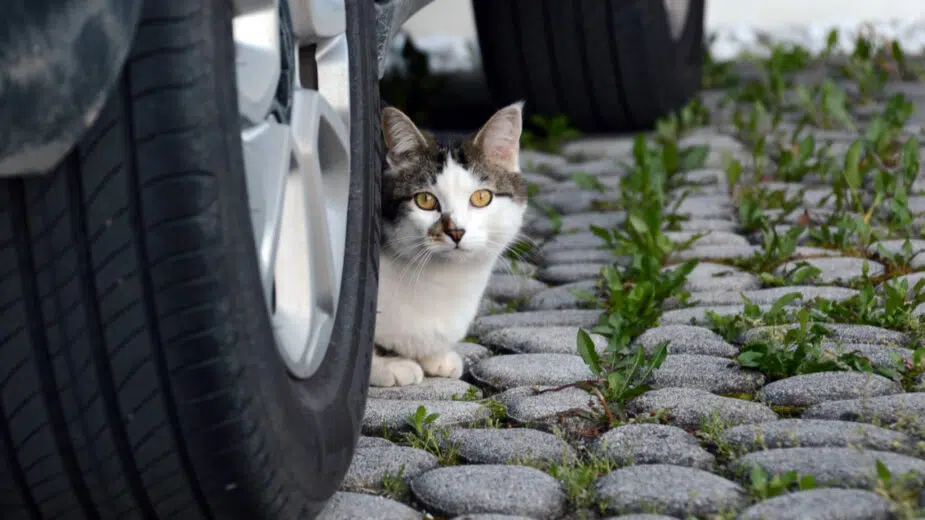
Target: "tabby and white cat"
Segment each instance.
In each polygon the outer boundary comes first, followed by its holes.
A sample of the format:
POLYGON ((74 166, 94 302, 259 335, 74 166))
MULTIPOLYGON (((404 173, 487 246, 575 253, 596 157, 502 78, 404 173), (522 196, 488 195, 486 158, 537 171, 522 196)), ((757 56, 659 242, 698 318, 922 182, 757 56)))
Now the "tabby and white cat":
POLYGON ((382 242, 375 343, 370 382, 372 386, 401 386, 419 383, 426 376, 460 378, 464 363, 452 346, 464 337, 472 321, 497 259, 519 233, 527 205, 527 189, 519 169, 519 144, 522 128, 522 101, 498 110, 474 136, 454 146, 440 145, 430 133, 419 130, 405 114, 393 107, 383 109, 382 125, 387 151, 387 166, 383 176, 382 218, 382 242))

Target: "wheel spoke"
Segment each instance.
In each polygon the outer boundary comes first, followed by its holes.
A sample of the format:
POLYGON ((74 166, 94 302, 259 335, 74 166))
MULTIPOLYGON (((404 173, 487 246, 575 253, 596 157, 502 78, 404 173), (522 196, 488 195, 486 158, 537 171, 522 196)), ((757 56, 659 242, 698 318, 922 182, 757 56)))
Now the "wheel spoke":
POLYGON ((347 206, 349 191, 349 147, 347 130, 334 110, 316 90, 297 89, 293 96, 291 131, 295 166, 286 184, 285 199, 276 266, 276 312, 274 319, 278 337, 285 345, 292 360, 298 360, 295 376, 313 372, 322 359, 318 352, 323 352, 330 338, 330 331, 336 311, 344 262, 347 206))
POLYGON ((240 114, 251 123, 258 123, 264 120, 272 104, 281 75, 281 63, 279 25, 279 14, 275 1, 272 6, 235 17, 233 21, 233 29, 236 51, 236 76, 240 114))

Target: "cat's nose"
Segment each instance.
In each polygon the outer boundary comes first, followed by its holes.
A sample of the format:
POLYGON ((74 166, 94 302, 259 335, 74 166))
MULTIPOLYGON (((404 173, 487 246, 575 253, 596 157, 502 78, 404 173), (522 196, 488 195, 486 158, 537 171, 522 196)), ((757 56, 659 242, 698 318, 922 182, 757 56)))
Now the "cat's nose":
POLYGON ((461 240, 465 233, 464 229, 455 228, 451 229, 446 229, 445 232, 454 242, 458 244, 461 240))

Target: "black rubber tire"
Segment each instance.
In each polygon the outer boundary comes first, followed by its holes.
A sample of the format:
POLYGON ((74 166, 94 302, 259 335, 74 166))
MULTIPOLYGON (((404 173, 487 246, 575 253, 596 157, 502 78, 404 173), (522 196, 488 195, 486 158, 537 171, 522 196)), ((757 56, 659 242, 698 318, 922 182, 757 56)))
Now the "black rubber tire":
POLYGON ((229 2, 221 0, 148 0, 123 74, 92 129, 60 166, 44 177, 0 180, 0 517, 4 519, 138 519, 313 519, 339 486, 351 460, 364 412, 374 326, 378 263, 379 161, 376 154, 378 101, 372 6, 367 0, 347 0, 352 110, 352 171, 344 278, 332 345, 317 375, 301 383, 290 378, 277 352, 259 281, 240 142, 229 2))
POLYGON ((663 0, 472 0, 486 81, 495 104, 502 105, 524 99, 527 113, 551 116, 565 113, 573 127, 586 132, 636 131, 650 128, 658 118, 681 107, 697 93, 701 85, 703 40, 704 0, 667 0, 689 3, 683 30, 677 41, 671 35, 666 8, 663 0))

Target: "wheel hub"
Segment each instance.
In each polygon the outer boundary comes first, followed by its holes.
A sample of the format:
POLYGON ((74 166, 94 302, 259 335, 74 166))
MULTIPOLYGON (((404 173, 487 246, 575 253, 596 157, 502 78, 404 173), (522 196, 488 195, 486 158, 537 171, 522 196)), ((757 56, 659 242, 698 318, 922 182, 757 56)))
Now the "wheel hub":
POLYGON ((277 350, 293 377, 310 378, 320 364, 331 340, 343 272, 350 168, 349 125, 350 121, 348 59, 343 0, 267 0, 260 8, 235 17, 233 26, 237 55, 237 74, 247 188, 266 306, 273 324, 277 350))

